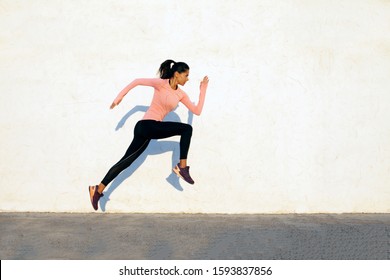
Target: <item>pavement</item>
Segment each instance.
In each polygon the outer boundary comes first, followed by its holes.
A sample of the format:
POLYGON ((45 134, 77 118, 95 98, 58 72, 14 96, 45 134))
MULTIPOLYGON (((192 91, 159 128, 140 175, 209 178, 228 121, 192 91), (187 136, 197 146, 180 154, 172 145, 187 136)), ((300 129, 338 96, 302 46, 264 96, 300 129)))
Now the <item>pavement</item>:
POLYGON ((0 260, 46 260, 50 259, 71 260, 221 260, 378 260, 390 260, 390 214, 320 214, 300 215, 296 214, 280 215, 238 215, 174 214, 130 214, 92 213, 88 214, 70 213, 0 213, 0 260))

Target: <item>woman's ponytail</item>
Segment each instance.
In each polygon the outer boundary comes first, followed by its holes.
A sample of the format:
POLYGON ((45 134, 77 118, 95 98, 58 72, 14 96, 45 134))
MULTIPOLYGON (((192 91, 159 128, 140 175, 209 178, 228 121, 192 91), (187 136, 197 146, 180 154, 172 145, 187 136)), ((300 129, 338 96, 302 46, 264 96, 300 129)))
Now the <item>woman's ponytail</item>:
POLYGON ((177 63, 174 61, 169 59, 165 61, 160 65, 159 72, 158 70, 161 79, 170 79, 174 74, 176 72, 182 73, 189 70, 189 66, 186 63, 182 62, 177 62, 177 63))

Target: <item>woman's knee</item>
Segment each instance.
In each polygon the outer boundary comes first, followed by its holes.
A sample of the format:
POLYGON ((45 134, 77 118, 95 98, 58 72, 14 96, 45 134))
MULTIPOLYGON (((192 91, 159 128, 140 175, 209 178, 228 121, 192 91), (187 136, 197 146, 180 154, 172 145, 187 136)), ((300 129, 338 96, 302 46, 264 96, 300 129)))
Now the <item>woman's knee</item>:
POLYGON ((193 128, 190 124, 185 124, 185 131, 187 135, 192 136, 193 128))

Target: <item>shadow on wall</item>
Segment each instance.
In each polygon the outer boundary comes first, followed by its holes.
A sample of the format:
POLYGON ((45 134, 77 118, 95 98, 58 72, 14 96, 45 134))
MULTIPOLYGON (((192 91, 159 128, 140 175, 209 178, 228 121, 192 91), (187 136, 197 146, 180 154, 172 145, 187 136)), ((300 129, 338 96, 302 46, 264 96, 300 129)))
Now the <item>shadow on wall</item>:
MULTIPOLYGON (((178 177, 172 172, 172 168, 179 162, 180 153, 179 142, 174 141, 156 140, 152 140, 147 148, 131 165, 117 176, 110 185, 104 196, 100 200, 100 209, 104 212, 106 209, 106 205, 109 200, 110 195, 114 192, 119 185, 120 185, 136 171, 144 162, 148 155, 155 155, 162 154, 168 152, 172 152, 172 162, 170 171, 170 175, 166 178, 167 182, 171 184, 175 189, 179 191, 184 191, 181 185, 178 177)), ((149 107, 147 106, 136 106, 122 117, 115 129, 117 131, 123 127, 129 117, 138 112, 146 112, 149 107)), ((171 112, 165 117, 164 121, 181 122, 180 118, 175 112, 171 112)), ((189 111, 187 123, 192 125, 193 119, 193 113, 189 111)), ((131 141, 133 139, 128 139, 131 141)))

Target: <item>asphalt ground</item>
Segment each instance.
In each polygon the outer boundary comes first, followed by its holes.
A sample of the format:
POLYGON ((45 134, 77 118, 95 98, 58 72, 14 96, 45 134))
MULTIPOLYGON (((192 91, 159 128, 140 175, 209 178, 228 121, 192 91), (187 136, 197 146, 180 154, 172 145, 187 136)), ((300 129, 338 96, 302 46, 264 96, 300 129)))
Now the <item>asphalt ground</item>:
POLYGON ((300 215, 296 214, 280 215, 259 215, 151 214, 130 214, 92 213, 88 214, 68 213, 4 213, 0 214, 0 260, 7 260, 390 260, 390 214, 318 214, 300 215))

